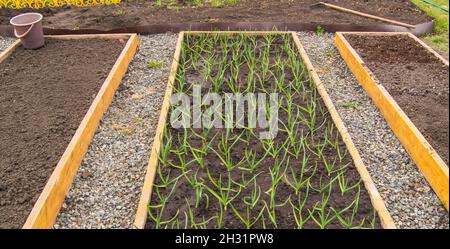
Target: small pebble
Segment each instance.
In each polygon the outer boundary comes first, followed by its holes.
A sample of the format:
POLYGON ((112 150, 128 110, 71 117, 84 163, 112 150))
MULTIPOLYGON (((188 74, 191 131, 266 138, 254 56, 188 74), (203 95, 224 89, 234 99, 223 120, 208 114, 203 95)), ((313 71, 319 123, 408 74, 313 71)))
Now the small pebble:
POLYGON ((0 36, 0 52, 1 52, 7 48, 16 40, 15 38, 3 37, 0 36))

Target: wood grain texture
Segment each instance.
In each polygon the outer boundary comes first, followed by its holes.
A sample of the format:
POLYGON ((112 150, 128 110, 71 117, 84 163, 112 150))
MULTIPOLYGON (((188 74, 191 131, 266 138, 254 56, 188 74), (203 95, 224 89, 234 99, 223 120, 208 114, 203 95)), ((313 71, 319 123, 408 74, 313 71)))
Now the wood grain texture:
POLYGON ((178 63, 181 51, 181 47, 184 37, 184 32, 180 32, 176 46, 174 58, 171 66, 170 73, 166 90, 157 127, 149 160, 146 172, 139 202, 135 217, 134 227, 140 229, 144 228, 147 220, 148 210, 148 206, 150 199, 157 167, 163 133, 165 127, 170 105, 170 98, 172 94, 173 86, 175 83, 176 75, 178 68, 178 63))
MULTIPOLYGON (((443 160, 437 153, 388 92, 380 83, 372 72, 366 67, 365 63, 344 37, 345 34, 374 35, 365 33, 337 33, 335 37, 335 44, 344 60, 358 80, 360 84, 378 108, 393 131, 415 162, 417 166, 444 205, 448 212, 449 204, 449 171, 448 167, 443 160)), ((448 61, 439 56, 442 62, 448 66, 448 61)), ((397 33, 397 35, 407 35, 411 37, 412 34, 404 33, 397 33)), ((428 46, 427 50, 432 50, 428 46)), ((375 34, 379 36, 384 34, 375 34)))
MULTIPOLYGON (((128 40, 123 50, 116 61, 112 69, 107 77, 73 137, 45 186, 39 198, 35 204, 23 227, 23 228, 28 229, 34 228, 47 229, 52 227, 60 210, 73 179, 95 133, 103 114, 109 106, 116 91, 137 49, 139 43, 138 36, 135 34, 125 36, 121 35, 117 36, 99 35, 80 36, 80 39, 89 38, 97 38, 114 37, 110 39, 120 39, 125 38, 128 40)), ((59 39, 59 36, 52 36, 51 39, 59 39)), ((71 36, 70 39, 77 39, 78 36, 71 36)), ((63 37, 64 40, 69 37, 63 37)))
POLYGON ((75 40, 84 39, 123 39, 127 40, 132 36, 136 34, 129 33, 125 33, 123 34, 95 34, 75 35, 45 35, 44 37, 46 38, 64 40, 70 40, 77 39, 75 40))

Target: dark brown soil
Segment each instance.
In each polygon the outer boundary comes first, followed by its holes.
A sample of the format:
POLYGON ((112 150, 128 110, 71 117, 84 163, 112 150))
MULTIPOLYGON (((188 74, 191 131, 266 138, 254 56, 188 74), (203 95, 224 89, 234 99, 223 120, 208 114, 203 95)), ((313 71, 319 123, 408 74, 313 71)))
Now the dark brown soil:
MULTIPOLYGON (((85 8, 67 7, 52 9, 43 9, 38 11, 45 15, 44 22, 45 27, 73 29, 107 29, 155 24, 194 22, 280 22, 303 23, 336 24, 374 24, 376 21, 323 7, 309 7, 318 0, 298 0, 294 1, 288 0, 241 0, 236 4, 226 6, 222 8, 200 7, 194 7, 181 3, 178 8, 155 7, 154 1, 134 0, 126 0, 118 6, 101 6, 85 8)), ((375 1, 363 0, 329 0, 327 2, 364 12, 413 24, 423 23, 432 20, 408 0, 379 0, 375 1)), ((9 19, 15 15, 30 10, 22 10, 0 9, 0 24, 9 24, 9 19)))
POLYGON ((449 68, 445 65, 431 53, 409 37, 401 36, 380 36, 372 37, 367 36, 345 35, 350 43, 362 57, 367 66, 375 75, 379 81, 389 92, 407 115, 431 144, 433 147, 448 165, 449 159, 449 68))
POLYGON ((0 64, 0 202, 0 228, 21 228, 51 174, 112 67, 121 51, 124 45, 114 40, 96 40, 47 40, 45 46, 37 50, 26 50, 20 45, 7 59, 0 64))
MULTIPOLYGON (((184 161, 190 162, 187 168, 188 172, 168 187, 162 187, 162 177, 174 178, 183 174, 181 170, 172 165, 180 165, 181 159, 174 151, 169 153, 167 164, 160 162, 161 174, 156 175, 150 205, 155 206, 161 203, 161 196, 170 196, 163 211, 156 207, 149 210, 154 217, 162 212, 162 221, 167 221, 176 216, 181 228, 201 228, 201 226, 195 225, 189 217, 190 209, 196 224, 210 220, 204 227, 217 228, 217 223, 220 212, 220 205, 215 196, 204 189, 198 206, 196 208, 196 189, 186 180, 195 178, 216 191, 220 191, 212 183, 208 173, 216 180, 222 178, 222 186, 228 186, 228 179, 232 179, 231 188, 238 189, 238 184, 255 177, 256 185, 251 181, 231 203, 239 213, 245 217, 249 197, 253 191, 260 189, 260 198, 248 215, 257 222, 251 228, 297 228, 292 207, 287 201, 289 197, 297 208, 299 202, 306 198, 303 214, 305 220, 309 210, 317 215, 315 208, 321 205, 323 196, 330 194, 330 199, 325 205, 325 215, 334 216, 333 208, 340 211, 351 205, 359 194, 359 205, 357 205, 353 226, 360 224, 365 227, 370 227, 369 223, 374 221, 374 226, 379 229, 380 225, 363 184, 360 185, 360 194, 356 188, 342 194, 335 178, 340 167, 350 186, 359 183, 360 177, 351 158, 328 113, 319 110, 326 107, 319 96, 316 112, 318 130, 313 134, 308 132, 305 124, 297 124, 295 141, 300 141, 302 132, 310 142, 322 143, 330 130, 334 130, 332 140, 338 142, 339 151, 346 154, 333 168, 337 171, 328 176, 323 160, 305 148, 298 158, 288 153, 292 150, 287 133, 280 130, 273 141, 277 148, 282 148, 278 157, 267 156, 261 139, 243 129, 233 129, 231 139, 241 135, 248 141, 241 140, 231 147, 232 160, 236 167, 229 172, 217 156, 210 148, 204 158, 203 168, 195 159, 191 149, 181 153, 184 161), (272 224, 268 218, 268 209, 264 209, 264 203, 270 204, 270 189, 272 182, 270 173, 281 160, 280 172, 286 171, 286 177, 281 180, 275 191, 276 215, 277 225, 272 224), (296 193, 285 180, 300 176, 302 161, 307 157, 303 180, 311 176, 309 189, 306 184, 296 193), (245 157, 246 151, 254 152, 257 160, 263 160, 252 173, 236 166, 245 157), (311 188, 319 188, 321 183, 325 186, 330 183, 331 188, 321 193, 311 188), (255 219, 263 209, 265 218, 255 219), (284 153, 287 153, 286 159, 282 162, 284 153), (173 187, 175 191, 170 195, 173 187)), ((174 129, 168 124, 166 128, 172 137, 172 150, 184 150, 183 142, 185 134, 189 144, 196 148, 201 148, 208 142, 212 148, 218 149, 220 141, 226 133, 226 129, 210 129, 204 141, 193 133, 201 134, 208 129, 174 129)), ((180 61, 180 65, 185 65, 187 88, 198 82, 199 73, 189 64, 194 54, 183 49, 184 55, 180 61)), ((246 228, 229 205, 223 213, 222 228, 246 228)), ((305 88, 302 94, 294 95, 294 103, 304 106, 310 103, 307 96, 304 101, 302 95, 317 94, 313 83, 304 75, 305 88)), ((271 47, 270 57, 272 62, 276 53, 281 50, 285 41, 279 36, 271 47)), ((323 151, 325 160, 333 161, 337 155, 337 149, 326 144, 323 151)), ((238 85, 242 86, 246 84, 248 69, 247 63, 243 62, 239 71, 240 76, 238 85)), ((344 228, 338 219, 333 219, 325 228, 344 228)), ((288 119, 288 113, 280 108, 278 119, 286 123, 288 119)), ((263 82, 266 89, 276 86, 272 77, 263 82)), ((303 228, 319 228, 316 223, 311 219, 304 224, 303 228)), ((285 82, 294 81, 292 71, 286 69, 285 82)), ((211 91, 210 82, 204 82, 202 90, 203 95, 211 91)), ((233 92, 226 84, 221 87, 219 94, 233 92)), ((156 223, 149 217, 146 228, 157 228, 156 223)), ((263 41, 259 38, 256 53, 263 47, 263 41)), ((220 61, 221 49, 219 44, 216 50, 218 57, 216 61, 220 61)), ((343 213, 346 218, 352 213, 353 207, 343 213)), ((191 45, 196 42, 197 37, 188 37, 191 45)), ((283 60, 289 65, 287 57, 283 53, 283 60)), ((162 226, 172 228, 173 222, 162 226)), ((165 137, 162 143, 168 143, 169 139, 165 137)), ((231 80, 227 71, 227 80, 231 80)), ((256 128, 254 134, 259 134, 256 128)), ((233 192, 230 197, 237 194, 233 192)))

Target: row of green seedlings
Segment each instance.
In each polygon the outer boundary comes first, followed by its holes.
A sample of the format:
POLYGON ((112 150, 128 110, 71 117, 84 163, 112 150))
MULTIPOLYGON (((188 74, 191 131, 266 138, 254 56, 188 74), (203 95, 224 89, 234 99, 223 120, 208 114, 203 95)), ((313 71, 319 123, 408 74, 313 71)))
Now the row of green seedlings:
MULTIPOLYGON (((320 228, 325 228, 336 218, 347 228, 363 227, 364 221, 355 227, 355 218, 359 202, 360 182, 350 186, 345 177, 345 165, 334 170, 339 173, 328 182, 320 180, 319 186, 312 185, 310 181, 317 169, 317 163, 312 167, 308 164, 309 158, 304 151, 300 173, 296 175, 294 165, 289 165, 289 150, 284 148, 282 160, 277 159, 274 166, 268 169, 273 183, 264 193, 270 196, 268 205, 264 200, 264 207, 256 218, 251 218, 250 213, 255 207, 261 196, 261 189, 257 184, 256 177, 264 172, 260 172, 249 179, 245 179, 245 172, 253 172, 271 152, 267 150, 263 158, 257 159, 252 151, 245 151, 245 158, 234 166, 243 171, 241 181, 235 181, 230 176, 230 169, 223 170, 228 173, 227 181, 223 181, 222 176, 217 180, 212 177, 207 167, 203 168, 208 174, 208 179, 198 178, 199 169, 204 166, 203 158, 209 152, 205 149, 192 147, 187 141, 185 145, 188 150, 170 149, 169 144, 166 145, 160 159, 160 163, 158 167, 158 182, 155 186, 159 204, 149 207, 153 209, 159 209, 155 217, 151 211, 151 216, 158 228, 163 227, 179 228, 178 213, 170 220, 162 220, 165 205, 169 202, 180 178, 184 177, 195 191, 195 208, 199 208, 202 199, 205 199, 205 208, 209 208, 210 194, 220 203, 220 214, 207 219, 203 218, 202 222, 196 222, 192 210, 184 214, 186 219, 185 228, 189 223, 191 227, 199 228, 204 227, 212 220, 216 219, 216 228, 222 228, 223 211, 231 207, 246 228, 250 228, 261 218, 265 228, 265 211, 274 226, 277 227, 276 214, 276 207, 284 206, 288 202, 292 207, 297 224, 297 228, 301 228, 309 219, 313 219, 320 228), (342 196, 354 188, 358 189, 354 202, 344 209, 339 211, 331 209, 326 212, 327 205, 334 185, 338 181, 342 196), (285 181, 292 189, 299 198, 299 203, 293 203, 290 197, 281 205, 275 203, 275 194, 281 180, 285 181), (242 214, 237 211, 232 203, 240 194, 242 190, 247 189, 254 185, 250 196, 244 196, 243 199, 247 207, 246 213, 242 214), (308 210, 305 218, 304 207, 311 190, 321 195, 323 202, 317 204, 312 210, 308 210), (167 150, 179 156, 179 164, 167 161, 167 150), (168 167, 179 170, 183 173, 172 178, 169 170, 162 170, 168 167), (195 159, 186 163, 184 153, 190 153, 195 159), (352 207, 352 214, 346 218, 342 215, 352 207), (163 193, 168 189, 172 190, 168 193, 163 193), (195 174, 188 174, 193 170, 195 174)), ((217 150, 214 148, 210 148, 211 140, 203 145, 211 150, 217 150)), ((220 156, 224 158, 228 150, 223 150, 220 156)), ((221 140, 222 144, 229 140, 221 140)), ((314 153, 321 153, 319 149, 314 153)), ((191 204, 186 200, 189 208, 191 204)), ((169 136, 168 141, 173 138, 169 136)), ((373 220, 371 226, 375 225, 373 220)))
POLYGON ((237 35, 233 37, 221 35, 211 35, 211 39, 203 39, 201 38, 209 35, 201 34, 192 39, 188 36, 183 45, 179 69, 177 75, 177 82, 174 92, 188 93, 192 90, 193 82, 187 82, 186 75, 190 71, 194 71, 200 76, 200 80, 204 83, 208 83, 208 87, 214 92, 251 93, 263 90, 265 93, 274 92, 278 92, 281 88, 281 93, 286 94, 285 75, 285 70, 291 70, 294 80, 289 83, 288 88, 293 88, 297 95, 303 88, 303 83, 302 79, 308 74, 304 64, 297 60, 297 54, 291 39, 286 35, 266 35, 261 42, 260 37, 254 36, 237 35), (276 85, 272 85, 272 89, 257 88, 272 78, 276 78, 276 85), (275 61, 270 60, 274 52, 272 49, 275 42, 278 42, 283 39, 284 43, 275 52, 275 61), (245 80, 241 80, 240 74, 245 67, 247 76, 245 80), (288 68, 286 60, 290 61, 288 68), (284 58, 287 53, 288 58, 284 58))
MULTIPOLYGON (((311 150, 306 142, 306 138, 300 142, 302 146, 300 172, 296 174, 298 165, 289 164, 290 158, 295 158, 290 150, 291 144, 283 144, 281 148, 273 147, 266 148, 263 158, 256 158, 256 153, 250 150, 245 150, 245 158, 238 162, 234 163, 231 158, 230 147, 223 147, 224 144, 231 143, 231 147, 238 142, 248 143, 244 136, 240 135, 230 141, 226 134, 221 138, 217 147, 212 147, 216 138, 212 140, 204 140, 202 147, 195 147, 190 144, 187 137, 182 136, 177 139, 181 149, 170 147, 174 138, 166 131, 165 138, 167 142, 163 148, 158 166, 158 183, 154 186, 159 204, 150 206, 150 215, 157 228, 165 227, 180 228, 178 213, 170 219, 162 220, 165 207, 170 200, 180 178, 185 178, 195 192, 195 208, 199 208, 203 198, 205 209, 209 208, 212 195, 218 202, 220 207, 220 213, 213 216, 209 219, 203 218, 200 223, 195 220, 191 207, 191 203, 186 199, 189 210, 185 214, 185 228, 206 228, 210 221, 215 220, 217 229, 222 227, 223 212, 231 207, 245 228, 250 228, 261 219, 265 229, 266 214, 273 226, 277 228, 276 209, 289 203, 292 207, 293 214, 298 228, 302 228, 304 224, 311 219, 321 228, 326 228, 334 219, 338 219, 345 228, 364 228, 364 220, 355 225, 359 202, 360 181, 350 185, 345 176, 348 164, 336 167, 336 157, 332 163, 328 163, 326 158, 322 157, 328 168, 331 179, 327 182, 326 177, 320 176, 319 186, 312 185, 311 180, 317 170, 317 161, 310 165, 310 156, 306 155, 307 151, 316 154, 320 154, 323 147, 311 150), (353 189, 358 189, 354 201, 347 207, 341 210, 327 209, 330 196, 337 182, 342 196, 353 189), (257 183, 258 174, 269 173, 273 184, 263 192, 269 196, 269 204, 263 199, 264 205, 257 217, 249 216, 260 200, 262 189, 257 183), (212 150, 222 162, 227 181, 223 181, 222 174, 216 180, 205 165, 203 160, 212 150), (290 186, 298 200, 295 204, 290 196, 281 204, 275 203, 275 197, 280 181, 283 181, 290 186), (246 179, 246 172, 254 173, 267 156, 275 159, 275 164, 266 172, 262 171, 246 179), (311 192, 312 191, 321 195, 321 202, 317 202, 313 209, 303 210, 311 192), (247 209, 245 213, 239 213, 232 203, 236 198, 244 200, 247 209), (242 178, 238 181, 232 178, 230 172, 234 170, 242 170, 242 178), (208 179, 198 178, 199 169, 207 170, 208 179), (168 160, 169 153, 174 153, 179 159, 177 163, 168 160), (250 196, 240 196, 241 191, 253 187, 250 196), (171 175, 172 169, 182 173, 175 176, 171 175), (345 217, 344 213, 351 209, 351 215, 345 217), (186 161, 186 155, 193 157, 192 161, 186 161), (153 215, 153 209, 157 209, 156 215, 153 215), (331 171, 335 172, 334 177, 331 171), (172 190, 167 193, 168 189, 172 190)), ((339 162, 344 159, 345 154, 339 154, 339 162)), ((375 226, 375 215, 369 226, 375 226)), ((192 129, 193 136, 201 136, 192 129)), ((338 147, 338 141, 330 146, 338 147)))
MULTIPOLYGON (((239 143, 249 144, 250 139, 259 139, 252 128, 245 128, 240 132, 230 128, 219 136, 209 137, 210 129, 203 129, 200 133, 190 128, 174 137, 166 126, 157 172, 158 177, 154 189, 157 201, 149 206, 149 214, 156 228, 168 227, 173 228, 185 227, 206 228, 211 222, 215 222, 214 227, 222 228, 223 213, 230 209, 247 229, 259 222, 265 227, 267 222, 277 228, 276 208, 290 204, 298 228, 302 228, 307 221, 313 221, 319 228, 326 228, 331 222, 338 220, 345 228, 361 228, 366 226, 366 219, 356 222, 355 218, 358 211, 361 181, 350 184, 346 178, 347 164, 343 164, 346 154, 339 145, 340 138, 333 125, 328 119, 326 109, 322 106, 314 84, 306 75, 307 71, 302 63, 298 60, 296 49, 288 37, 283 37, 282 50, 271 51, 276 36, 265 36, 262 42, 255 36, 239 36, 238 38, 225 36, 202 36, 194 42, 188 37, 183 46, 175 91, 188 93, 192 85, 186 82, 185 74, 190 67, 202 76, 204 81, 212 83, 210 90, 214 92, 222 91, 221 85, 227 84, 229 90, 236 92, 280 92, 285 95, 279 104, 287 115, 287 123, 280 122, 282 126, 281 132, 287 134, 288 139, 283 143, 278 144, 271 140, 259 140, 265 153, 258 159, 256 151, 245 149, 245 157, 237 161, 232 156, 235 145, 239 143), (178 209, 176 214, 169 218, 165 217, 165 209, 171 198, 180 179, 185 179, 195 192, 195 204, 186 199, 188 209, 181 214, 178 209), (341 210, 336 210, 328 205, 335 183, 339 186, 342 195, 355 190, 354 201, 341 210), (213 153, 224 167, 225 177, 214 178, 204 163, 204 159, 209 153, 213 153), (207 209, 211 201, 216 200, 219 204, 219 213, 208 218, 202 217, 201 221, 196 221, 193 208, 199 208, 202 200, 207 209), (290 186, 297 198, 288 197, 283 203, 276 203, 275 198, 278 187, 281 181, 290 186), (320 176, 319 186, 314 186, 311 181, 319 166, 317 159, 321 161, 320 166, 326 169, 328 182, 324 176, 320 176), (262 190, 257 181, 258 174, 269 174, 272 181, 270 188, 262 190), (322 198, 313 207, 305 210, 305 205, 311 193, 318 193, 322 198), (244 63, 250 70, 246 81, 243 85, 236 74, 244 63), (276 163, 267 170, 254 174, 267 157, 272 157, 276 163), (322 153, 328 145, 338 154, 331 161, 322 153), (232 203, 236 200, 243 200, 246 206, 245 212, 239 212, 232 203), (234 180, 230 175, 233 170, 242 170, 241 180, 234 180), (326 130, 322 140, 315 139, 315 133, 321 129, 326 130), (189 142, 192 137, 201 140, 201 146, 194 146, 189 142), (290 82, 284 83, 286 70, 294 76, 290 82), (264 82, 273 79, 276 83, 268 90, 264 82), (297 104, 294 100, 296 95, 301 95, 304 105, 297 104), (199 170, 205 170, 209 178, 205 179, 198 176, 199 170), (252 188, 250 196, 240 196, 241 191, 252 188), (261 200, 264 203, 256 216, 252 215, 261 200), (289 162, 293 160, 301 159, 300 172, 297 166, 289 162), (222 52, 222 60, 218 61, 214 51, 222 52), (180 174, 172 176, 171 169, 177 170, 180 174), (168 159, 175 154, 177 163, 168 159), (268 196, 268 202, 261 197, 262 193, 268 196), (217 75, 212 75, 212 68, 216 68, 217 75), (233 80, 234 84, 226 83, 229 78, 233 80), (174 143, 178 144, 177 148, 171 147, 174 143), (184 214, 184 222, 179 221, 184 214), (318 124, 316 120, 325 120, 318 124), (185 158, 193 158, 189 162, 185 158)), ((375 214, 369 222, 368 227, 375 227, 375 214)))

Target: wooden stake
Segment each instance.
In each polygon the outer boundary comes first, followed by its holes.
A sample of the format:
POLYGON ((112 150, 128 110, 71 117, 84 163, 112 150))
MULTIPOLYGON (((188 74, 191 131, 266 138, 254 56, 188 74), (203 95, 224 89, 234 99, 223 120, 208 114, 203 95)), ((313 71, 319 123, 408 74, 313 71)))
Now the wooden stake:
POLYGON ((330 8, 340 11, 368 18, 384 22, 413 29, 417 27, 416 26, 401 22, 390 19, 384 18, 377 16, 357 11, 345 8, 335 5, 323 2, 318 3, 314 5, 323 5, 330 8))

